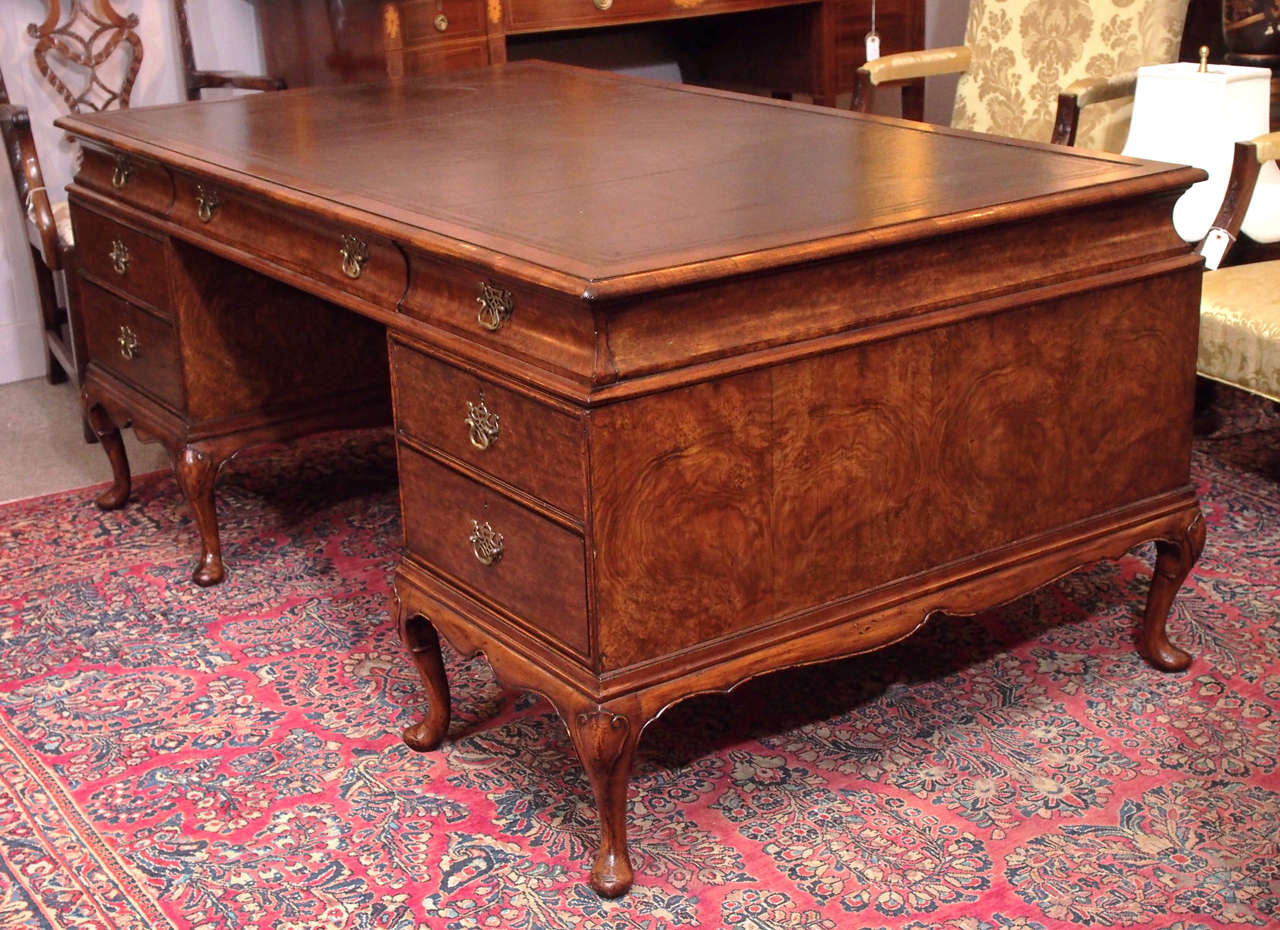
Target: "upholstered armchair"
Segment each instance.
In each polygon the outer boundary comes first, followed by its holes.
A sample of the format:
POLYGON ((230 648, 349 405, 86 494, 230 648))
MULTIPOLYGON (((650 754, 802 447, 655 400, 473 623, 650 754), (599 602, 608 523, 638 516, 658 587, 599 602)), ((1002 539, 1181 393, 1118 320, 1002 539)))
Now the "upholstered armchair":
POLYGON ((870 112, 876 87, 945 74, 959 74, 951 126, 1027 139, 1118 151, 1124 143, 1128 118, 1126 98, 1133 95, 1138 65, 1176 60, 1189 0, 971 0, 964 46, 892 54, 865 65, 857 71, 853 109, 870 112))
POLYGON ((1200 246, 1210 269, 1204 274, 1201 303, 1201 322, 1197 369, 1203 376, 1280 402, 1280 259, 1219 267, 1221 261, 1230 257, 1230 248, 1238 235, 1262 165, 1280 159, 1280 132, 1273 132, 1237 145, 1226 197, 1210 231, 1200 246))

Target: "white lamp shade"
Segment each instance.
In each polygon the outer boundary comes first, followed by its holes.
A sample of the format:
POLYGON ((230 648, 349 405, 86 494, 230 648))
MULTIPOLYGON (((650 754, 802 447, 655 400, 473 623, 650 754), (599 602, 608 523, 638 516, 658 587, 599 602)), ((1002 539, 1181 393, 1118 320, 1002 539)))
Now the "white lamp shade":
MULTIPOLYGON (((1176 203, 1173 214, 1174 227, 1183 239, 1196 242, 1207 233, 1225 194, 1236 142, 1250 139, 1269 131, 1270 69, 1213 64, 1203 73, 1195 63, 1174 63, 1139 67, 1130 131, 1122 154, 1160 161, 1192 165, 1207 171, 1210 179, 1193 185, 1176 203)), ((1271 164, 1264 167, 1241 230, 1255 240, 1266 242, 1280 240, 1280 172, 1271 164)))

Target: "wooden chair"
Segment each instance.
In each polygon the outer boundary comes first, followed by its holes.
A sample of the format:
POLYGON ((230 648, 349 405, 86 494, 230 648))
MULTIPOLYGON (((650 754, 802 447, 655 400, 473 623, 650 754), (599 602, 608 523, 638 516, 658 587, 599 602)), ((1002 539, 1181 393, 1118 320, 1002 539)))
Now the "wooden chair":
MULTIPOLYGON (((27 230, 43 325, 47 360, 47 377, 50 383, 59 383, 71 376, 79 383, 85 356, 83 337, 73 310, 74 275, 68 272, 74 265, 74 241, 67 204, 50 197, 45 185, 27 108, 11 103, 3 78, 0 74, 0 128, 20 208, 25 211, 24 224, 27 230)), ((93 434, 86 428, 86 439, 93 434)))
POLYGON ((1206 258, 1207 270, 1203 278, 1200 334, 1197 368, 1201 376, 1280 402, 1280 258, 1223 266, 1229 260, 1262 165, 1280 159, 1280 132, 1273 132, 1249 141, 1237 143, 1226 197, 1210 231, 1199 247, 1206 258))
POLYGON ((870 113, 876 87, 946 74, 960 74, 951 126, 1032 140, 1085 145, 1090 148, 1119 151, 1125 140, 1129 111, 1122 101, 1134 93, 1137 66, 1176 60, 1189 0, 1092 0, 1086 5, 1059 4, 1051 10, 1030 0, 971 0, 964 45, 885 56, 858 69, 852 109, 870 113), (1082 122, 1081 112, 1087 105, 1091 110, 1082 122))
MULTIPOLYGON (((137 15, 122 16, 107 0, 68 0, 64 10, 63 0, 47 0, 48 14, 43 22, 28 26, 28 33, 35 41, 33 56, 38 70, 73 112, 128 106, 143 56, 137 15)), ((47 377, 51 384, 72 378, 78 386, 82 379, 85 354, 75 298, 74 236, 65 199, 46 190, 26 108, 11 107, 5 126, 5 139, 20 203, 25 207, 38 287, 47 357, 47 377)))
POLYGON ((188 18, 186 0, 173 0, 174 15, 179 34, 180 51, 184 73, 184 85, 188 101, 200 100, 203 89, 225 87, 261 91, 285 90, 286 84, 283 79, 264 76, 258 76, 226 71, 208 71, 197 68, 188 18))

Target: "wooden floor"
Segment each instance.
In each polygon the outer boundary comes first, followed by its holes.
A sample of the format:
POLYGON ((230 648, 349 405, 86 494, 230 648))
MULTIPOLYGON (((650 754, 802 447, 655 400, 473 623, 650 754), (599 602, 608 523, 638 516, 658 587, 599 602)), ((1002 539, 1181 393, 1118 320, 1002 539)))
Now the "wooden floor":
MULTIPOLYGON (((50 385, 42 378, 0 385, 0 502, 4 502, 102 483, 110 479, 112 473, 100 445, 85 443, 80 423, 79 401, 76 389, 68 383, 50 385)), ((166 453, 158 444, 140 444, 129 430, 126 436, 126 444, 133 473, 139 475, 169 467, 166 453)))

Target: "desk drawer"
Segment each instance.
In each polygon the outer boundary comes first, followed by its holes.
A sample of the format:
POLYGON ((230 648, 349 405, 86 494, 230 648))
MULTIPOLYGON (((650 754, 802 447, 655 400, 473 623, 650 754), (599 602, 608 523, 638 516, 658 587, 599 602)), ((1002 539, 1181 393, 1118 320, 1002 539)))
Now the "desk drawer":
POLYGON ((391 352, 397 427, 403 434, 461 460, 582 520, 585 513, 585 441, 582 420, 392 341, 391 352))
POLYGON ((166 316, 170 315, 167 278, 163 240, 74 204, 71 209, 77 244, 77 258, 82 268, 91 275, 115 287, 166 316))
POLYGON ((516 615, 530 629, 584 658, 588 652, 584 539, 500 495, 466 478, 402 443, 398 453, 405 542, 409 554, 460 583, 481 597, 516 615), (478 525, 500 535, 501 554, 488 565, 478 558, 472 539, 478 525))
POLYGON ((406 315, 465 335, 476 346, 534 360, 543 367, 562 370, 585 380, 592 376, 596 358, 594 322, 590 308, 580 301, 571 301, 460 265, 454 266, 422 254, 410 254, 411 285, 399 308, 406 315))
POLYGON ((250 242, 255 257, 272 261, 289 271, 355 295, 388 309, 393 308, 405 292, 407 272, 403 255, 391 240, 302 212, 264 204, 211 182, 181 173, 175 177, 175 201, 171 219, 201 235, 211 237, 242 249, 250 242))
POLYGON ((183 394, 175 331, 171 323, 127 302, 88 281, 81 285, 82 322, 89 358, 134 386, 141 389, 175 409, 181 409, 183 394))
POLYGON ((168 211, 174 196, 172 179, 167 169, 159 163, 142 157, 100 149, 84 143, 84 160, 76 176, 76 183, 84 185, 108 196, 153 214, 162 215, 168 211))

